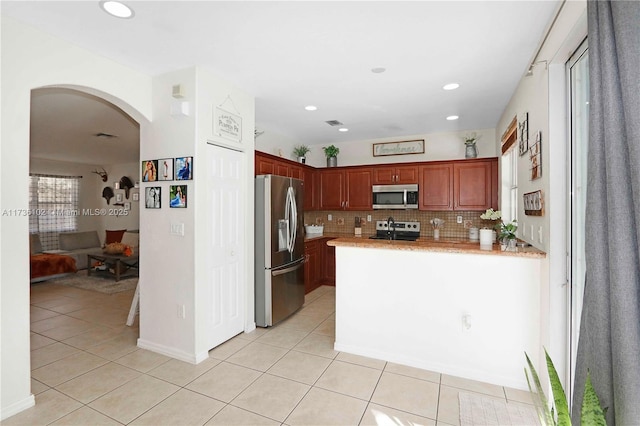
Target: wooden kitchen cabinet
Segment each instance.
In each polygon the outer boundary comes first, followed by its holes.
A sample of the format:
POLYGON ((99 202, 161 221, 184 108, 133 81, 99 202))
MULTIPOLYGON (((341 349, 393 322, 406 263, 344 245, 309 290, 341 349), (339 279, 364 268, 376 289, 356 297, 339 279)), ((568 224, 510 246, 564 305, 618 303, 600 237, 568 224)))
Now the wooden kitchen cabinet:
POLYGON ((304 167, 303 169, 304 193, 304 201, 303 205, 304 211, 308 211, 317 210, 319 207, 319 192, 320 186, 318 181, 318 177, 319 173, 311 167, 304 167))
POLYGON ((453 164, 449 163, 433 163, 435 164, 424 165, 420 167, 419 196, 419 210, 444 211, 448 211, 453 210, 454 205, 453 176, 453 164))
POLYGON ((372 206, 372 171, 370 167, 357 167, 353 168, 331 168, 320 170, 320 199, 319 208, 322 210, 370 210, 372 206))
POLYGON ((419 181, 419 168, 415 165, 410 166, 381 167, 377 166, 372 168, 373 174, 373 185, 392 184, 417 184, 419 181))
POLYGON ((318 210, 319 200, 319 184, 317 181, 317 171, 312 167, 300 164, 296 162, 257 151, 255 153, 255 175, 270 174, 295 178, 303 180, 305 189, 304 196, 304 211, 318 210))
MULTIPOLYGON (((497 207, 492 205, 492 166, 491 161, 475 161, 473 162, 462 162, 454 163, 453 172, 454 206, 454 210, 465 210, 469 211, 478 210, 485 210, 492 207, 497 207)), ((495 187, 497 187, 497 178, 495 187)))
POLYGON ((483 211, 489 208, 497 209, 497 193, 498 189, 497 174, 497 158, 488 158, 490 159, 467 160, 444 162, 437 162, 420 166, 420 181, 419 188, 420 210, 445 211, 483 211))
POLYGON ((316 240, 305 241, 305 294, 311 292, 322 284, 324 279, 323 275, 322 250, 322 243, 325 239, 316 239, 316 240))
POLYGON ((323 240, 323 283, 326 285, 335 286, 336 280, 336 263, 335 246, 328 246, 327 242, 333 238, 327 238, 323 240))

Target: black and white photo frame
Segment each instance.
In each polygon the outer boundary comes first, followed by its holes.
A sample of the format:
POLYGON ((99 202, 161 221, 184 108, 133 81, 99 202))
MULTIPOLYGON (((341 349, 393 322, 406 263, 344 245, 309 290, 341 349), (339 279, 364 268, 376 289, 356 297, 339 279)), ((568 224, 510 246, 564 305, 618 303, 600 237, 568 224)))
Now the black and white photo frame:
POLYGON ((151 209, 161 209, 161 187, 157 186, 150 186, 145 188, 145 207, 151 209))

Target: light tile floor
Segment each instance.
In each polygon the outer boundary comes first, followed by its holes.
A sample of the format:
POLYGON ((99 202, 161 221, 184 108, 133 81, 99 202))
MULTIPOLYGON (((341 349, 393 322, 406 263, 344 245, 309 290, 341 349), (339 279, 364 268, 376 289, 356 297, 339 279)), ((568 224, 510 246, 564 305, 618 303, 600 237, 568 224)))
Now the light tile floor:
POLYGON ((354 355, 333 350, 335 327, 335 288, 324 286, 307 295, 305 305, 294 315, 277 326, 239 335, 209 352, 211 357, 196 366, 137 348, 138 324, 124 326, 133 292, 108 295, 47 283, 31 286, 31 347, 32 391, 36 399, 36 406, 3 421, 3 425, 301 425, 459 425, 458 391, 462 390, 485 394, 516 404, 532 404, 528 392, 468 380, 354 355))

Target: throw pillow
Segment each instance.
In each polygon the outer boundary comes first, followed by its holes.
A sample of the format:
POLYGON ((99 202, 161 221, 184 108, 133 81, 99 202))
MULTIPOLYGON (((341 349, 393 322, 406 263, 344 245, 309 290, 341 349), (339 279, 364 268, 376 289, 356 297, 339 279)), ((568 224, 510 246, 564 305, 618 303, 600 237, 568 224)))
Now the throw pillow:
POLYGON ((106 230, 105 244, 107 245, 113 243, 120 243, 123 235, 126 231, 126 229, 122 230, 106 230))
POLYGON ((103 250, 104 253, 109 254, 122 254, 128 246, 125 245, 119 242, 114 242, 116 243, 111 243, 106 245, 103 250))

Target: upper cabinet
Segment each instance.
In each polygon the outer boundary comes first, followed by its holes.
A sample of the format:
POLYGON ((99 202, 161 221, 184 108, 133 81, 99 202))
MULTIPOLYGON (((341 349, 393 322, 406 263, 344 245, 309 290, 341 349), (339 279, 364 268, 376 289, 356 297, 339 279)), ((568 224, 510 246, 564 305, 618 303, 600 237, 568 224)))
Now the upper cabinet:
POLYGON ((419 185, 419 210, 444 211, 453 210, 454 204, 453 197, 454 193, 453 188, 453 164, 448 162, 444 163, 436 163, 420 166, 419 171, 420 178, 419 185))
POLYGON ((469 211, 478 210, 485 210, 492 207, 497 207, 492 204, 492 165, 490 161, 480 161, 478 162, 462 162, 453 164, 454 210, 465 210, 469 211))
POLYGON ((355 168, 328 168, 320 171, 320 203, 319 208, 322 210, 370 210, 372 207, 372 175, 371 168, 367 167, 357 167, 355 168))
POLYGON ((317 210, 318 206, 318 194, 317 173, 314 168, 268 154, 257 151, 255 153, 255 175, 271 174, 276 175, 290 177, 302 180, 304 183, 304 211, 317 210))
POLYGON ((419 186, 420 194, 420 210, 447 211, 453 210, 464 211, 483 211, 489 208, 498 209, 497 157, 488 159, 436 162, 420 166, 420 182, 419 186))
POLYGON ((291 177, 304 180, 304 210, 372 210, 372 186, 384 184, 419 184, 419 210, 436 211, 483 211, 489 208, 498 209, 498 158, 492 158, 364 166, 354 166, 330 168, 316 168, 272 155, 256 151, 255 156, 255 174, 272 174, 291 177))
POLYGON ((395 167, 375 166, 372 167, 373 179, 373 185, 390 184, 417 184, 419 181, 419 169, 417 165, 399 166, 395 167))

